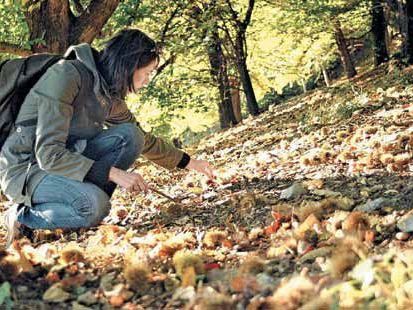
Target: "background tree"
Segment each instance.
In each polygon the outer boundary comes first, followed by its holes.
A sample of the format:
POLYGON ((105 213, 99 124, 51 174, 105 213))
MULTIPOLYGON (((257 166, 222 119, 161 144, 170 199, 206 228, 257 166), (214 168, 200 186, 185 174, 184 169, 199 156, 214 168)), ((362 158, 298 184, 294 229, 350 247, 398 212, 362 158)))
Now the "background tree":
POLYGON ((227 67, 227 62, 223 52, 222 44, 219 35, 217 26, 210 30, 208 49, 208 54, 211 67, 211 74, 214 80, 218 85, 218 87, 221 99, 221 102, 219 106, 219 111, 221 128, 227 128, 238 123, 234 113, 232 104, 231 95, 231 90, 228 76, 227 67))
POLYGON ((407 55, 407 60, 408 64, 413 64, 413 1, 409 0, 406 0, 406 6, 407 24, 408 22, 407 29, 406 47, 407 55))
POLYGON ((389 57, 386 44, 386 37, 387 23, 385 17, 383 8, 384 4, 382 0, 372 0, 372 33, 374 40, 374 48, 375 66, 377 66, 384 62, 388 61, 389 57))
POLYGON ((246 35, 247 29, 250 24, 255 4, 255 0, 248 0, 248 4, 246 8, 245 16, 242 18, 240 12, 235 9, 234 5, 235 1, 225 0, 222 5, 222 9, 216 11, 221 18, 223 28, 227 36, 226 38, 229 43, 235 57, 235 61, 236 65, 246 98, 248 113, 254 116, 259 114, 259 109, 254 90, 247 64, 248 51, 248 47, 246 35))
POLYGON ((347 78, 351 78, 355 76, 357 73, 356 69, 355 69, 353 61, 352 61, 345 37, 341 27, 341 23, 340 23, 339 19, 334 19, 333 23, 334 35, 337 46, 340 53, 341 60, 343 64, 347 77, 347 78))
POLYGON ((413 64, 413 2, 409 0, 386 0, 386 6, 388 9, 388 13, 389 19, 393 19, 393 24, 395 24, 395 34, 400 37, 399 51, 394 55, 397 57, 405 60, 409 64, 413 64))
POLYGON ((291 18, 290 27, 292 23, 299 32, 300 27, 311 25, 314 32, 329 32, 333 34, 342 63, 348 78, 354 77, 357 73, 353 63, 346 38, 343 29, 343 23, 345 20, 350 29, 355 27, 350 24, 360 15, 366 20, 368 20, 368 4, 364 1, 343 1, 337 0, 333 1, 321 0, 311 0, 306 2, 295 0, 288 0, 286 1, 274 1, 274 4, 286 11, 291 18))
POLYGON ((200 34, 200 44, 205 43, 209 61, 212 80, 216 83, 219 91, 220 99, 218 106, 220 125, 221 128, 227 128, 238 123, 233 110, 230 84, 228 74, 228 65, 226 57, 224 54, 222 40, 219 33, 218 24, 218 20, 216 16, 217 10, 217 0, 212 0, 206 4, 202 3, 192 7, 191 17, 196 28, 201 29, 200 34))

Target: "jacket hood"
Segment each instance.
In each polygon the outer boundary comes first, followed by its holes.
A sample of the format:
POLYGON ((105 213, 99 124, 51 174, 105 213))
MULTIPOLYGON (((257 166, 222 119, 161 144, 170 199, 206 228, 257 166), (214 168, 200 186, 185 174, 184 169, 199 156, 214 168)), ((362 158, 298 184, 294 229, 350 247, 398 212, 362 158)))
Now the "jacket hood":
POLYGON ((94 85, 93 89, 99 100, 100 98, 103 102, 109 104, 110 102, 110 96, 107 83, 99 72, 97 68, 93 54, 92 47, 87 43, 81 43, 81 44, 70 46, 64 54, 64 58, 69 59, 76 59, 80 61, 93 75, 94 79, 94 85))

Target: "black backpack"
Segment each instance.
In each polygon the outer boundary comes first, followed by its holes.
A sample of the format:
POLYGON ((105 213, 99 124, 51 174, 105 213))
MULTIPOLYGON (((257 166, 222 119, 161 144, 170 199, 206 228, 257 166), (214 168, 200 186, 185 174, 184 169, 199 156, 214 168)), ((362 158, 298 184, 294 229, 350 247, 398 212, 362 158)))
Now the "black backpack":
POLYGON ((0 63, 0 150, 13 127, 21 106, 30 90, 45 72, 50 67, 64 57, 60 55, 46 54, 37 54, 27 57, 7 60, 0 63))

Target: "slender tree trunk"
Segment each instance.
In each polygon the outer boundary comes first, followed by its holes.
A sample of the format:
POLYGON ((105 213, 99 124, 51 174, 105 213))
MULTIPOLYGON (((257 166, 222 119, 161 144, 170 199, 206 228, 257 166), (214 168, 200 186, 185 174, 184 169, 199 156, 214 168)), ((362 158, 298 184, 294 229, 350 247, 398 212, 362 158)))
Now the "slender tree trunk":
POLYGON ((259 109, 249 72, 247 66, 246 60, 247 60, 245 48, 246 40, 245 36, 239 29, 238 31, 235 44, 236 46, 235 53, 236 51, 236 60, 241 82, 243 87, 244 92, 246 96, 247 106, 248 111, 251 115, 255 116, 259 114, 259 109))
POLYGON ((393 29, 391 25, 390 24, 392 17, 392 11, 388 0, 384 2, 383 9, 386 26, 385 35, 386 49, 389 56, 390 56, 391 52, 391 44, 393 36, 393 29))
POLYGON ((406 7, 406 12, 408 25, 407 28, 408 29, 406 49, 407 49, 407 60, 409 64, 413 64, 413 0, 407 0, 406 7))
POLYGON ((357 73, 349 53, 344 35, 341 28, 340 22, 337 19, 334 24, 334 33, 336 42, 338 46, 339 51, 344 68, 345 71, 348 78, 350 78, 354 77, 357 73))
POLYGON ((390 1, 388 0, 390 5, 395 13, 398 26, 402 41, 400 48, 400 58, 407 60, 408 64, 413 64, 413 4, 413 0, 398 0, 390 1))
POLYGON ((375 67, 383 63, 388 61, 389 57, 386 46, 386 30, 387 26, 383 8, 383 2, 380 0, 372 0, 372 30, 374 41, 374 47, 375 67))
POLYGON ((229 80, 230 81, 231 95, 232 105, 235 117, 238 123, 242 121, 241 107, 240 94, 239 86, 240 86, 239 80, 235 77, 230 77, 229 80))
POLYGON ((400 50, 401 58, 406 58, 408 55, 408 45, 407 47, 408 41, 408 21, 406 9, 406 0, 397 0, 397 13, 399 28, 402 39, 402 43, 400 47, 400 50))
POLYGON ((326 86, 329 87, 331 86, 331 82, 329 74, 327 70, 323 64, 321 64, 322 73, 323 75, 326 86))
POLYGON ((238 123, 234 114, 231 98, 231 92, 230 85, 227 73, 227 66, 225 58, 223 53, 222 46, 218 33, 218 29, 213 29, 211 32, 211 43, 208 48, 208 55, 211 68, 211 74, 219 90, 220 97, 220 101, 218 105, 219 111, 220 126, 222 129, 230 127, 238 123))
MULTIPOLYGON (((219 36, 218 25, 215 21, 208 29, 203 26, 202 38, 209 37, 207 48, 207 52, 210 65, 210 71, 212 79, 218 88, 219 92, 220 100, 218 103, 218 107, 220 124, 221 129, 228 128, 238 123, 235 117, 232 105, 230 84, 227 72, 227 63, 222 47, 222 42, 219 36)), ((194 5, 191 17, 195 27, 200 28, 201 24, 203 22, 203 10, 210 8, 215 8, 216 0, 213 0, 209 3, 207 3, 206 7, 200 8, 194 5)))

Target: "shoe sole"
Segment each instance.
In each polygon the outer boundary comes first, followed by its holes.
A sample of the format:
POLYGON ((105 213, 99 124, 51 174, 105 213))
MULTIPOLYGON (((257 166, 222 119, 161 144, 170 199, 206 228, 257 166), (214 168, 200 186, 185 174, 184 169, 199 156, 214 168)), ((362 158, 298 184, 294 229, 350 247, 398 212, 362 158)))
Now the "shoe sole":
POLYGON ((4 221, 6 228, 7 232, 6 239, 6 249, 10 247, 12 244, 15 238, 18 233, 17 221, 11 217, 14 217, 9 213, 11 212, 7 212, 4 217, 4 221))

